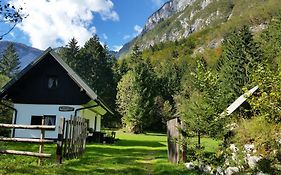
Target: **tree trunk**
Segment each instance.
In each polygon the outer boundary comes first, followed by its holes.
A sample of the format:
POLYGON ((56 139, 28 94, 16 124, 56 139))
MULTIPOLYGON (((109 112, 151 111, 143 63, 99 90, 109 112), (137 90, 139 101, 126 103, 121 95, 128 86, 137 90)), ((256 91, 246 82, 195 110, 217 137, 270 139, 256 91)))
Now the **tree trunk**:
POLYGON ((187 144, 184 142, 182 146, 182 159, 185 164, 187 161, 187 144))
POLYGON ((199 130, 198 132, 198 142, 197 147, 200 148, 201 148, 201 140, 200 135, 201 137, 200 132, 199 130))

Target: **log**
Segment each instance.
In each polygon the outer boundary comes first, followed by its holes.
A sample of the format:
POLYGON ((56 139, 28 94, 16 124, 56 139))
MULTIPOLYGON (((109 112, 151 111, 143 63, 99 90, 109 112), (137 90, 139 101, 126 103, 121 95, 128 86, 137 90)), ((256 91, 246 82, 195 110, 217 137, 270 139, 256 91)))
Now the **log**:
POLYGON ((40 142, 49 143, 54 143, 54 141, 52 140, 48 140, 42 139, 44 140, 39 139, 35 139, 21 138, 0 138, 0 141, 15 142, 23 142, 38 143, 42 143, 40 142))
POLYGON ((56 126, 39 125, 23 125, 7 124, 0 124, 0 128, 9 128, 24 129, 28 129, 43 130, 55 130, 56 126))
POLYGON ((8 154, 19 155, 30 156, 37 157, 46 158, 50 158, 51 156, 51 154, 41 153, 31 152, 23 151, 7 150, 0 150, 0 154, 8 154))

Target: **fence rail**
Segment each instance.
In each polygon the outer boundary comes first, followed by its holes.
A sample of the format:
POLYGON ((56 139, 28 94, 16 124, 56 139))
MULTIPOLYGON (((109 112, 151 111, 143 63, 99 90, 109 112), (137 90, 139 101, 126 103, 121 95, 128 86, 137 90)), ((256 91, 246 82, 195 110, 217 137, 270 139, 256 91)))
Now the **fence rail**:
POLYGON ((54 143, 54 140, 38 139, 21 138, 0 138, 0 141, 11 142, 23 142, 38 143, 42 143, 40 142, 47 143, 54 143))
POLYGON ((8 124, 2 124, 1 122, 0 127, 1 128, 10 128, 23 129, 27 129, 42 130, 55 130, 56 126, 52 126, 40 125, 24 125, 8 124))
POLYGON ((80 117, 72 117, 71 115, 70 119, 66 120, 63 116, 60 120, 60 124, 58 127, 58 133, 57 142, 53 140, 49 140, 45 139, 45 130, 55 130, 56 126, 46 126, 44 117, 42 120, 42 125, 27 125, 5 124, 0 124, 0 128, 30 129, 40 130, 40 139, 24 138, 6 138, 4 137, 0 138, 0 141, 11 142, 22 142, 35 143, 39 143, 39 151, 37 152, 20 151, 14 150, 0 150, 0 154, 9 154, 29 156, 39 157, 38 162, 39 166, 41 164, 42 158, 50 158, 51 154, 44 153, 44 143, 57 143, 56 157, 56 162, 61 165, 63 156, 68 159, 77 157, 81 155, 85 151, 87 134, 87 123, 85 119, 80 117))
POLYGON ((35 143, 39 143, 39 152, 17 151, 19 150, 0 150, 0 154, 10 154, 19 155, 30 156, 39 157, 38 162, 39 166, 41 164, 42 158, 50 158, 51 156, 51 154, 47 154, 43 153, 44 151, 44 143, 53 143, 53 141, 47 140, 45 138, 45 130, 54 130, 55 128, 55 126, 46 126, 45 123, 45 118, 42 118, 42 125, 26 125, 6 124, 0 124, 0 128, 6 128, 25 129, 30 129, 39 130, 41 131, 40 135, 40 139, 20 138, 4 138, 6 137, 0 138, 0 141, 3 141, 8 142, 6 141, 13 142, 24 142, 35 143))
POLYGON ((51 154, 41 153, 32 152, 24 151, 8 150, 0 150, 1 155, 2 154, 6 154, 21 155, 30 156, 42 158, 50 158, 51 156, 51 154))

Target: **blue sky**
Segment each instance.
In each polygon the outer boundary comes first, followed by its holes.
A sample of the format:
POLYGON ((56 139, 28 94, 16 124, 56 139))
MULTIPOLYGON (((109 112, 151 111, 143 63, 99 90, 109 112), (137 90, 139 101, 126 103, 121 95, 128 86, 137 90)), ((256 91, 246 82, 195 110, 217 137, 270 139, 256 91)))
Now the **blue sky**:
MULTIPOLYGON (((55 47, 65 45, 71 37, 75 36, 81 45, 94 34, 97 34, 100 38, 101 42, 107 44, 111 50, 118 50, 124 44, 129 41, 139 33, 150 15, 162 6, 161 5, 168 0, 85 0, 81 1, 73 0, 35 0, 13 0, 13 3, 24 8, 24 11, 29 17, 25 20, 14 30, 7 36, 4 39, 23 43, 43 50, 50 46, 55 47)), ((0 24, 0 32, 2 32, 6 29, 7 25, 0 24)))

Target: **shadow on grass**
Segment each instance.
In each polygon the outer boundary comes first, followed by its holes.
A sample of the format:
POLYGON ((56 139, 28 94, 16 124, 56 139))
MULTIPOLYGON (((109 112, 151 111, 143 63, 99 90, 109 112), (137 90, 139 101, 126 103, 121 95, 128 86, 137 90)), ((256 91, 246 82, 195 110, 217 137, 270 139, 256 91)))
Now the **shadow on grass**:
MULTIPOLYGON (((46 160, 43 166, 37 166, 37 159, 32 157, 22 157, 9 155, 0 157, 0 174, 43 174, 50 175, 54 174, 81 175, 85 174, 102 175, 145 175, 149 174, 158 175, 176 175, 185 174, 196 175, 200 173, 187 171, 183 165, 178 165, 170 164, 167 160, 167 153, 166 146, 156 141, 146 140, 142 141, 138 140, 121 140, 112 145, 92 144, 87 145, 86 151, 83 156, 79 157, 78 159, 64 160, 62 165, 58 166, 54 164, 55 149, 55 145, 46 145, 46 152, 52 153, 52 159, 46 160)), ((14 144, 13 148, 24 149, 30 148, 28 150, 37 151, 39 146, 28 144, 30 145, 14 144)))
POLYGON ((65 170, 59 173, 76 174, 87 174, 108 175, 112 174, 116 175, 131 174, 135 175, 152 174, 162 175, 163 174, 189 174, 188 171, 181 167, 168 163, 166 155, 168 151, 164 150, 150 150, 137 148, 121 149, 109 147, 97 147, 94 145, 87 148, 85 155, 79 159, 73 161, 69 161, 65 166, 65 170))
POLYGON ((166 133, 145 133, 145 135, 152 136, 166 136, 166 133))
POLYGON ((135 146, 141 147, 139 146, 152 147, 162 147, 166 145, 163 144, 158 142, 152 141, 143 141, 133 140, 129 140, 121 139, 123 140, 119 140, 114 144, 117 146, 126 146, 130 147, 135 146))

